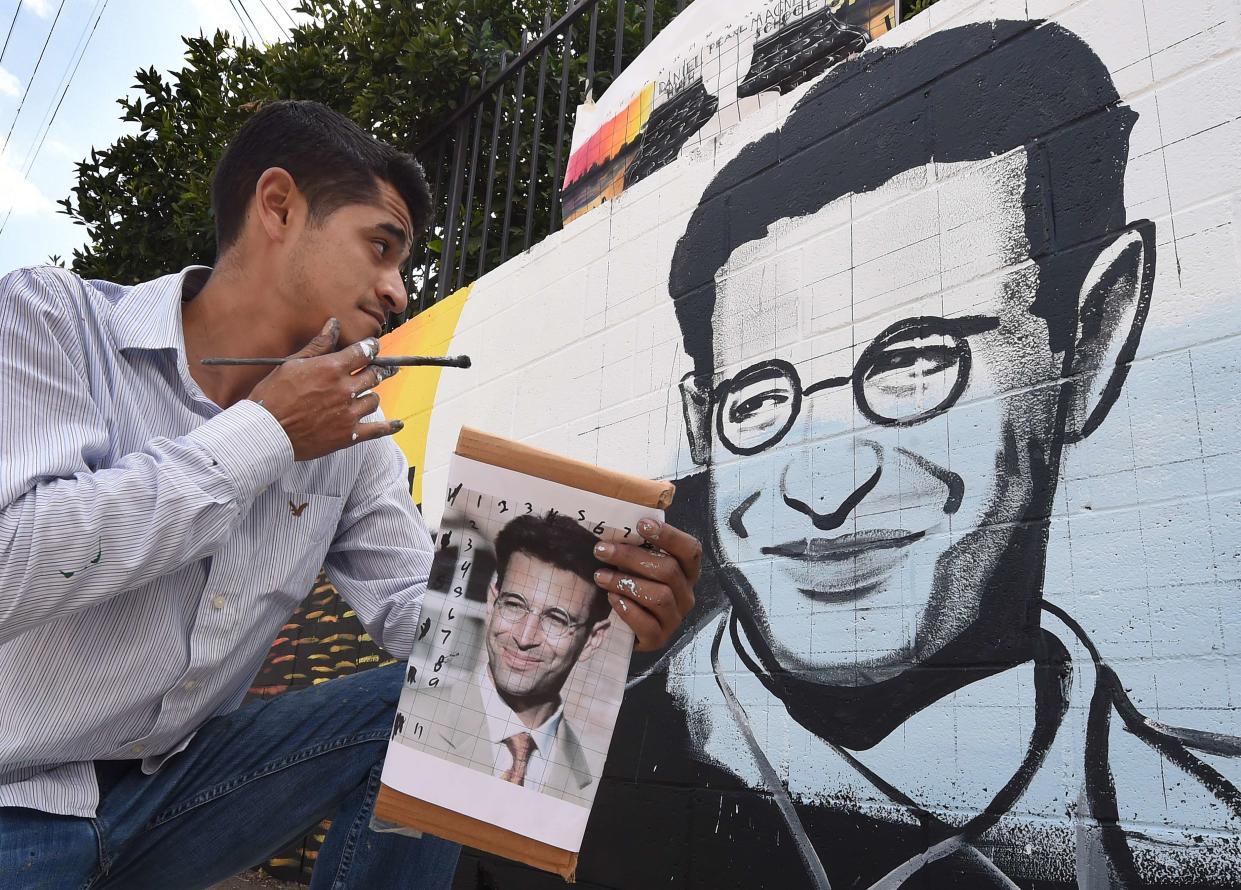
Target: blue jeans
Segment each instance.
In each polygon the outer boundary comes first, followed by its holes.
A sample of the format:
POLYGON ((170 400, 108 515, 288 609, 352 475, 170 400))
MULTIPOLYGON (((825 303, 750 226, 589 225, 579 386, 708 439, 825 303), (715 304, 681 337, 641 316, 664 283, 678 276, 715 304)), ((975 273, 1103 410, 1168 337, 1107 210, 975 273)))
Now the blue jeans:
POLYGON ((368 830, 388 738, 403 680, 403 664, 363 672, 245 706, 231 714, 207 721, 187 748, 151 777, 143 774, 136 763, 98 763, 102 796, 95 819, 54 815, 23 808, 0 808, 0 885, 4 890, 102 888, 177 890, 207 887, 260 863, 300 837, 327 816, 333 819, 313 872, 311 890, 345 890, 394 887, 439 890, 451 887, 460 846, 425 834, 420 839, 368 830))

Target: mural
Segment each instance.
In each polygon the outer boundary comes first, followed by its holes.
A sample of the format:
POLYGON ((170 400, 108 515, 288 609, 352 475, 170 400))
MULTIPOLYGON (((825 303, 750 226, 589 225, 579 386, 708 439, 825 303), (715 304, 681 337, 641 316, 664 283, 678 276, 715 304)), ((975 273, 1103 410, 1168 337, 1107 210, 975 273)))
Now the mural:
MULTIPOLYGON (((577 873, 592 888, 1241 888, 1241 714, 1231 695, 1241 680, 1241 495, 1236 480, 1241 320, 1241 7, 1223 0, 1165 3, 1110 0, 946 0, 802 82, 769 86, 752 114, 678 149, 620 195, 412 323, 428 349, 473 355, 474 371, 427 383, 399 375, 379 390, 388 415, 417 393, 421 425, 402 434, 429 524, 438 524, 451 446, 463 422, 621 470, 675 479, 679 493, 668 518, 703 538, 713 558, 684 631, 667 651, 636 659, 577 873)), ((459 887, 554 888, 560 880, 478 855, 465 858, 459 887)))

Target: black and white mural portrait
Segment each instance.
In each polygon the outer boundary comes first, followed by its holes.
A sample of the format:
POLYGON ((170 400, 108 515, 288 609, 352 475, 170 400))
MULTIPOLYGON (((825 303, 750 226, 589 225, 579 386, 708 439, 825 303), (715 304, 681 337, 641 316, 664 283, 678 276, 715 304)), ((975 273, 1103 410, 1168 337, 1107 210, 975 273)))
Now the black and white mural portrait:
MULTIPOLYGON (((946 0, 881 37, 847 47, 807 81, 773 88, 761 109, 680 154, 463 294, 451 350, 492 357, 481 378, 441 381, 425 444, 428 492, 440 490, 437 456, 464 422, 624 470, 678 481, 669 520, 701 537, 712 559, 694 612, 669 650, 636 660, 577 872, 583 886, 615 888, 1241 888, 1241 609, 1241 497, 1236 376, 1241 364, 1241 9, 1234 1, 946 0)), ((467 859, 462 886, 553 886, 504 862, 467 859)))

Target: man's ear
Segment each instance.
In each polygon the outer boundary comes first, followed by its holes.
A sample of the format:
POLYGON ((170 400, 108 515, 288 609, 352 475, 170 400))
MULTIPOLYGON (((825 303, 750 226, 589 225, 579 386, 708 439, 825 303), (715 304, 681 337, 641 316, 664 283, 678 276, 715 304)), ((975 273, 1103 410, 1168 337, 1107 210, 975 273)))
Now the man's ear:
POLYGON ((595 653, 602 643, 611 624, 610 618, 606 618, 596 623, 595 623, 581 653, 578 658, 578 664, 587 661, 595 653))
POLYGON ((272 167, 263 172, 256 183, 254 198, 254 210, 260 223, 270 240, 280 242, 285 240, 289 232, 290 224, 296 221, 295 212, 304 199, 291 174, 279 167, 272 167))
POLYGON ((1066 440, 1072 442, 1083 440, 1098 428, 1119 396, 1137 349, 1148 313, 1155 273, 1155 229, 1153 221, 1144 220, 1128 226, 1097 258, 1086 277, 1079 302, 1077 329, 1070 370, 1071 379, 1067 383, 1072 401, 1066 440))
POLYGON ((708 462, 710 452, 711 392, 709 378, 698 379, 691 371, 683 377, 680 383, 680 390, 688 442, 690 447, 691 459, 700 466, 705 466, 708 462))

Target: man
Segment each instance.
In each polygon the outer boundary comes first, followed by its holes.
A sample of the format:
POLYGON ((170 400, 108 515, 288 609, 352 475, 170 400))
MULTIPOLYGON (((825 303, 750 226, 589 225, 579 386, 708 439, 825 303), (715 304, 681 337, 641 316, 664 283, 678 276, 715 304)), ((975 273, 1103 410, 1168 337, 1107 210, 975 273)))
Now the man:
MULTIPOLYGON (((792 872, 814 887, 1013 887, 1010 877, 1049 876, 1037 886, 1130 887, 1149 881, 1167 849, 1203 858, 1203 886, 1229 886, 1231 879, 1204 877, 1225 856, 1241 815, 1238 788, 1198 753, 1235 758, 1241 746, 1222 734, 1156 725, 1137 712, 1115 674, 1065 611, 1041 598, 1048 527, 1064 446, 1088 441, 1118 398, 1142 331, 1154 279, 1154 225, 1126 219, 1123 184, 1133 111, 1120 105, 1108 71, 1082 41, 1054 23, 998 22, 943 30, 904 48, 874 48, 834 69, 799 101, 780 129, 756 141, 718 171, 675 249, 669 287, 694 371, 682 384, 690 447, 705 475, 679 482, 678 515, 711 517, 707 537, 725 598, 669 672, 648 680, 647 701, 626 700, 626 737, 649 738, 675 717, 654 712, 667 684, 689 730, 682 744, 700 763, 614 745, 601 811, 685 807, 684 786, 713 789, 689 800, 688 820, 715 828, 685 836, 670 819, 655 828, 669 847, 691 842, 695 859, 758 875, 751 886, 786 887, 792 872), (1193 788, 1176 821, 1162 821, 1164 783, 1193 788), (1086 720, 1067 719, 1074 685, 1086 720), (623 782, 637 783, 643 798, 626 802, 623 782), (1115 712, 1128 732, 1108 733, 1115 712), (1204 827, 1195 839, 1177 825, 1204 827)), ((637 862, 628 850, 586 850, 582 861, 637 862)))
POLYGON ((602 764, 591 763, 576 731, 565 714, 562 692, 575 666, 587 662, 603 643, 610 627, 611 606, 593 576, 601 567, 593 552, 598 539, 566 515, 521 516, 508 523, 495 538, 497 574, 491 589, 484 634, 488 662, 466 689, 456 725, 431 732, 425 747, 444 757, 561 799, 588 805, 602 764))
MULTIPOLYGON (((214 269, 195 267, 132 287, 80 279, 58 268, 21 269, 0 281, 0 543, 0 883, 5 887, 204 887, 263 860, 328 815, 334 819, 314 872, 314 887, 448 886, 459 851, 454 844, 375 834, 366 830, 402 676, 398 666, 364 673, 237 709, 274 635, 302 598, 321 562, 377 643, 401 658, 415 639, 432 543, 405 489, 406 462, 388 437, 401 423, 380 418, 372 390, 383 372, 370 365, 384 319, 407 305, 400 267, 428 222, 430 199, 420 165, 320 104, 278 101, 253 115, 220 159, 211 191, 220 252, 214 269), (278 369, 203 366, 206 356, 291 356, 278 369)), ((664 641, 691 605, 697 542, 667 525, 651 532, 664 552, 656 579, 639 564, 641 548, 618 547, 606 558, 617 570, 605 580, 644 647, 664 641), (628 602, 631 584, 645 585, 653 600, 628 602)))

